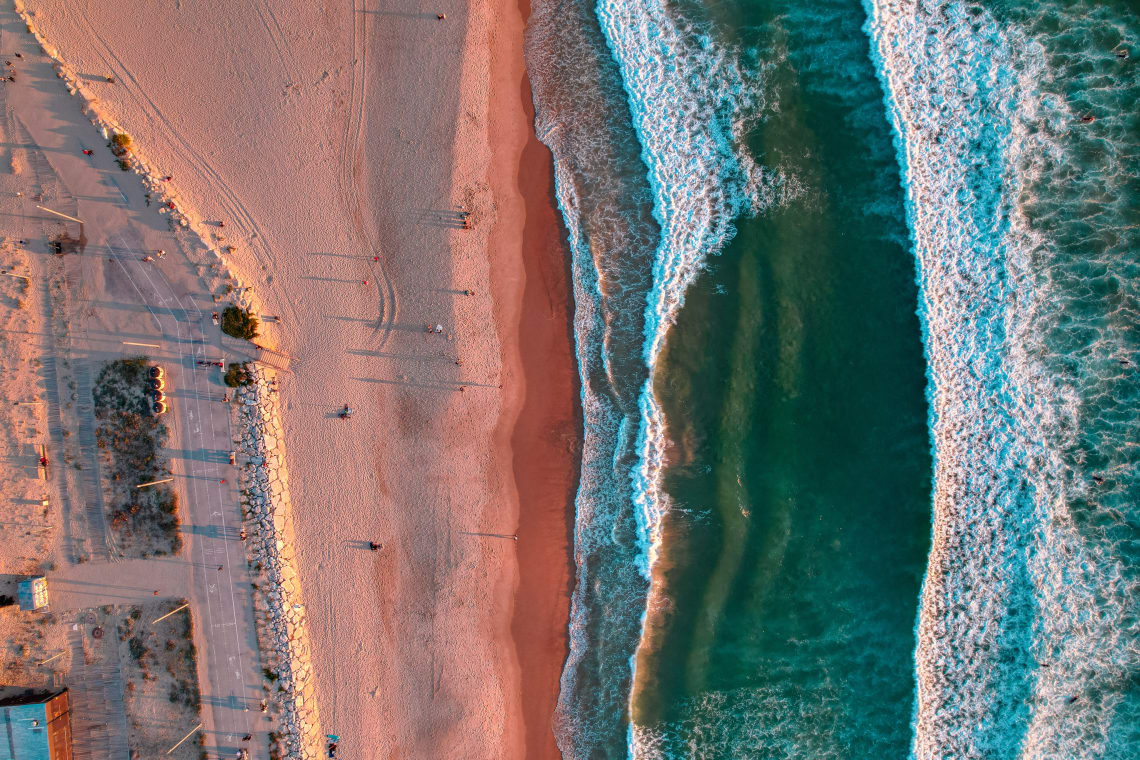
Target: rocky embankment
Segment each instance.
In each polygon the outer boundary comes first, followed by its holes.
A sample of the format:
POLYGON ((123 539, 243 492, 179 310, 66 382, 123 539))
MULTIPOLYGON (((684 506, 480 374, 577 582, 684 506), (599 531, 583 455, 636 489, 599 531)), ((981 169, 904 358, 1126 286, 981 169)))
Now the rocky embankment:
POLYGON ((310 641, 293 550, 293 524, 275 383, 266 369, 251 367, 254 383, 237 391, 236 413, 237 447, 242 458, 243 510, 246 516, 247 551, 251 565, 258 571, 256 606, 260 644, 271 689, 277 688, 269 700, 281 713, 283 756, 310 759, 325 757, 312 677, 310 641))

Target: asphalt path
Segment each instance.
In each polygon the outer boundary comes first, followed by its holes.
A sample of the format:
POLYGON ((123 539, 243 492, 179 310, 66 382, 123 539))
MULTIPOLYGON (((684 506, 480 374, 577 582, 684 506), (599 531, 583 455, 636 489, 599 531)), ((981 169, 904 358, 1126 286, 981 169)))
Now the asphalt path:
MULTIPOLYGON (((198 278, 196 265, 185 258, 166 217, 147 202, 140 178, 119 170, 112 156, 29 36, 1 29, 9 54, 22 49, 18 78, 4 89, 7 139, 26 149, 33 170, 26 181, 36 183, 45 196, 15 199, 19 229, 45 228, 44 220, 58 226, 61 222, 35 207, 61 201, 85 222, 86 248, 61 260, 75 308, 71 316, 71 360, 86 364, 93 378, 103 361, 142 354, 163 365, 167 373, 169 452, 183 522, 185 546, 179 556, 151 560, 153 579, 145 568, 120 584, 189 589, 198 652, 203 728, 210 757, 233 758, 244 745, 257 760, 268 757, 267 733, 275 727, 258 711, 263 680, 258 659, 251 582, 239 533, 241 520, 235 469, 227 458, 234 447, 228 405, 222 402, 221 368, 198 366, 197 361, 224 361, 222 335, 209 316, 215 306, 198 278), (158 575, 185 572, 188 582, 160 584, 158 575), (170 254, 150 262, 142 259, 162 248, 170 254), (158 349, 125 345, 123 341, 156 344, 158 349), (255 734, 253 743, 240 742, 246 733, 255 734)), ((97 588, 101 564, 108 578, 123 576, 137 561, 84 564, 81 571, 97 588)), ((89 503, 97 495, 83 493, 89 503)), ((14 30, 19 26, 5 13, 14 30)))
MULTIPOLYGON (((251 587, 240 535, 241 518, 236 487, 236 469, 228 463, 228 453, 234 448, 228 405, 221 402, 226 387, 220 383, 221 368, 199 366, 199 361, 224 361, 220 330, 213 326, 210 314, 200 310, 191 295, 181 292, 164 274, 161 261, 143 262, 139 255, 119 252, 144 250, 141 242, 119 234, 105 250, 106 258, 122 269, 149 314, 159 349, 149 349, 167 371, 168 425, 184 456, 172 459, 172 469, 181 493, 187 527, 187 554, 193 561, 191 599, 203 636, 198 645, 200 658, 205 656, 209 684, 202 687, 204 710, 213 716, 206 728, 215 739, 215 750, 236 754, 242 736, 253 731, 261 692, 257 688, 255 641, 248 592, 239 604, 236 586, 251 587)), ((99 252, 98 247, 89 245, 88 252, 99 252)))

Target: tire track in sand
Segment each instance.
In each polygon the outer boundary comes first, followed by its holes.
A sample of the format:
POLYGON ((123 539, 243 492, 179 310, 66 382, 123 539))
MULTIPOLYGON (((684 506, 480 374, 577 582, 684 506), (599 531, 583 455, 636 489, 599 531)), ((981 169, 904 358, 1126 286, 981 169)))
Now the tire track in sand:
MULTIPOLYGON (((367 14, 357 6, 356 0, 352 0, 353 67, 348 117, 342 142, 338 176, 342 202, 352 222, 356 235, 373 255, 382 256, 378 242, 365 225, 359 191, 360 173, 360 140, 363 129, 363 113, 367 98, 367 14)), ((382 347, 391 335, 398 308, 395 289, 383 260, 370 263, 376 275, 379 300, 378 324, 374 334, 378 334, 377 348, 382 347)))
POLYGON ((283 49, 289 48, 285 36, 270 5, 267 5, 259 0, 255 5, 255 10, 273 45, 277 54, 286 79, 286 83, 290 84, 295 77, 283 49), (271 21, 266 19, 266 11, 270 17, 271 21))
MULTIPOLYGON (((181 134, 157 106, 120 58, 113 52, 104 38, 97 32, 84 14, 83 19, 93 39, 97 41, 102 51, 96 51, 107 68, 115 71, 120 78, 131 85, 125 91, 133 97, 144 113, 164 127, 175 145, 199 173, 220 195, 223 209, 251 234, 248 245, 258 262, 265 266, 273 266, 273 254, 262 229, 231 187, 221 176, 181 134)), ((295 308, 290 300, 283 299, 281 306, 286 309, 293 323, 300 324, 295 308)))

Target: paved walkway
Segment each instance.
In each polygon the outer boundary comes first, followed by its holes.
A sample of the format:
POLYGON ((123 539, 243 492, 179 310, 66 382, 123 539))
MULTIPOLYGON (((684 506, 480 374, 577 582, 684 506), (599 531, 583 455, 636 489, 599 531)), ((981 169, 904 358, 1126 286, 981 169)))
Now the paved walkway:
POLYGON ((124 758, 128 756, 127 731, 122 680, 116 657, 102 663, 90 665, 84 664, 83 627, 79 626, 72 631, 69 640, 72 651, 73 670, 67 684, 70 691, 71 723, 75 760, 99 760, 103 758, 124 758))
MULTIPOLYGON (((88 511, 94 534, 105 525, 91 421, 90 383, 102 362, 146 352, 167 369, 173 470, 182 505, 186 545, 180 557, 115 562, 116 550, 97 535, 86 537, 98 556, 113 560, 61 567, 49 576, 53 610, 79 609, 105 604, 128 603, 166 597, 189 597, 194 614, 207 749, 212 757, 233 757, 246 733, 260 734, 249 747, 253 758, 267 758, 265 735, 272 727, 257 710, 261 682, 249 575, 237 533, 241 518, 235 486, 236 472, 227 462, 232 438, 219 370, 198 368, 196 359, 222 359, 221 335, 208 319, 214 307, 164 217, 145 204, 143 187, 134 175, 119 170, 100 136, 81 114, 78 101, 67 94, 47 62, 10 9, 0 14, 6 54, 22 51, 17 82, 6 84, 5 107, 27 130, 37 182, 56 183, 57 196, 73 202, 88 242, 83 252, 65 257, 68 285, 83 317, 71 324, 70 355, 45 358, 53 461, 61 461, 60 391, 52 379, 53 364, 67 357, 76 368, 80 413, 79 442, 86 472, 79 478, 79 494, 68 493, 64 508, 88 511), (141 256, 161 249, 169 253, 162 261, 144 263, 141 256), (158 345, 154 348, 125 347, 124 340, 158 345)), ((126 760, 125 723, 114 725, 122 713, 122 688, 117 669, 109 665, 104 671, 76 668, 75 703, 113 717, 106 721, 90 721, 78 715, 74 724, 77 758, 126 760)), ((12 219, 7 234, 30 234, 41 214, 30 197, 22 199, 21 217, 12 219)))
POLYGON ((188 598, 190 594, 191 576, 191 563, 182 558, 165 558, 161 559, 136 559, 105 563, 87 563, 64 566, 49 574, 51 609, 55 612, 79 610, 108 605, 150 603, 157 598, 166 599, 188 598))

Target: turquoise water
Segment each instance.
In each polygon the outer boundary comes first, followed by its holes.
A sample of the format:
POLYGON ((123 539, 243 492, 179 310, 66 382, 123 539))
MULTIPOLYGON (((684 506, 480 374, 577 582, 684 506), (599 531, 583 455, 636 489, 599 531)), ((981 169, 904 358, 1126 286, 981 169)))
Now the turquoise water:
MULTIPOLYGON (((664 491, 672 506, 665 519, 660 580, 654 592, 670 600, 670 610, 651 616, 653 634, 636 664, 642 682, 634 700, 638 744, 663 756, 728 757, 754 749, 775 756, 826 758, 905 756, 909 743, 913 693, 914 624, 930 533, 930 461, 914 266, 906 242, 903 199, 874 71, 867 56, 861 9, 844 3, 817 4, 809 15, 796 3, 749 3, 747 17, 760 30, 743 28, 738 44, 761 47, 764 60, 781 60, 765 73, 780 109, 748 134, 754 153, 798 179, 801 195, 778 208, 736 221, 738 233, 690 288, 654 381, 672 444, 664 491)), ((745 25, 722 14, 716 22, 745 25)))
POLYGON ((556 731, 567 758, 1140 757, 1140 613, 1136 399, 1140 398, 1137 263, 1140 222, 1138 23, 1135 9, 1123 3, 929 2, 564 0, 534 4, 527 45, 540 136, 554 151, 558 194, 573 249, 577 341, 586 429, 575 529, 578 579, 556 731))

